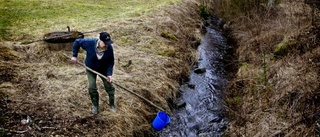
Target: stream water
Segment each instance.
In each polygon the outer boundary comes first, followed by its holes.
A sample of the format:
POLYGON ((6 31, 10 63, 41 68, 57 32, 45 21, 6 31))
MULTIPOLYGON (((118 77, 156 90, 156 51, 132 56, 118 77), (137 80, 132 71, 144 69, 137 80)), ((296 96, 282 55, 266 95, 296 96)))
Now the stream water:
POLYGON ((228 81, 224 62, 228 52, 227 52, 230 47, 227 43, 227 39, 223 36, 223 32, 221 28, 221 20, 217 19, 212 19, 206 28, 206 32, 201 41, 201 43, 198 48, 199 59, 197 65, 193 67, 189 78, 191 79, 186 83, 180 86, 180 90, 182 93, 180 100, 181 107, 179 109, 175 109, 170 117, 172 122, 159 132, 159 137, 218 137, 222 135, 228 123, 225 117, 224 101, 223 97, 226 87, 228 81))

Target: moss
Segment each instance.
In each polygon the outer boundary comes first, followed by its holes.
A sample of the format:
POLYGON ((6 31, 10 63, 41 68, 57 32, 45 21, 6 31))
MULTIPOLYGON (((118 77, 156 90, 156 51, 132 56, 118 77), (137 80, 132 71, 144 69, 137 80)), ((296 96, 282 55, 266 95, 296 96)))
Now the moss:
POLYGON ((199 8, 200 12, 200 16, 205 19, 207 19, 210 15, 208 8, 204 5, 200 5, 199 8))
POLYGON ((242 102, 242 97, 238 96, 234 97, 231 99, 231 101, 232 103, 239 104, 242 102))
POLYGON ((157 51, 157 54, 161 56, 168 56, 168 58, 171 54, 172 53, 164 50, 160 51, 157 51))
POLYGON ((174 40, 174 41, 178 41, 177 37, 175 35, 165 31, 164 30, 161 34, 161 36, 167 39, 174 40))
POLYGON ((273 53, 275 57, 282 56, 286 55, 287 54, 289 49, 291 46, 292 44, 293 46, 294 42, 286 41, 285 40, 280 43, 278 44, 277 45, 273 53))
POLYGON ((27 40, 20 43, 24 45, 30 44, 34 42, 33 40, 27 40))
POLYGON ((238 76, 241 77, 247 77, 250 75, 247 74, 248 70, 249 69, 253 66, 252 65, 245 62, 244 63, 243 62, 238 70, 238 76))
POLYGON ((169 46, 165 44, 160 44, 157 49, 156 52, 157 55, 169 57, 174 57, 176 53, 176 51, 174 47, 173 46, 169 46))

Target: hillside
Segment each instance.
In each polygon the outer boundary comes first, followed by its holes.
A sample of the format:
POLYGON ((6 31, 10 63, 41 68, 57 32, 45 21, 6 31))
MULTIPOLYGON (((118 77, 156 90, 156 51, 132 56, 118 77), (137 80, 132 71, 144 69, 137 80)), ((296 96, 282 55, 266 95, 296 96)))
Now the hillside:
MULTIPOLYGON (((102 86, 102 81, 98 80, 98 89, 101 97, 100 102, 100 114, 96 117, 91 114, 91 104, 88 93, 85 69, 79 65, 73 64, 63 54, 71 55, 71 49, 72 43, 58 44, 52 44, 41 40, 45 33, 57 31, 66 31, 66 25, 70 26, 72 30, 83 31, 95 31, 95 33, 85 33, 85 37, 97 37, 99 31, 106 31, 110 33, 114 43, 115 59, 114 78, 116 83, 133 91, 143 96, 159 106, 165 109, 167 113, 171 113, 169 106, 178 93, 179 82, 183 81, 188 75, 189 67, 193 62, 196 50, 191 47, 198 43, 201 35, 199 29, 202 21, 198 13, 198 4, 193 1, 178 2, 174 1, 147 1, 141 2, 114 1, 113 7, 107 10, 106 15, 97 15, 105 3, 80 1, 49 1, 45 3, 14 1, 17 3, 8 3, 1 1, 4 6, 0 9, 7 13, 4 21, 10 22, 13 26, 5 26, 0 44, 0 84, 1 125, 0 134, 5 135, 45 136, 49 135, 62 136, 153 136, 156 131, 151 128, 151 123, 159 110, 121 88, 116 87, 116 96, 117 114, 108 109, 108 97, 102 86), (20 16, 16 12, 24 12, 24 16, 20 16), (44 9, 45 14, 37 12, 44 9), (49 18, 46 13, 56 18, 49 18), (19 18, 14 20, 9 16, 19 18), (69 14, 68 10, 76 14, 69 14), (90 18, 96 14, 96 18, 90 18), (122 6, 117 9, 117 5, 122 6), (61 9, 57 9, 60 5, 61 9), (73 12, 74 8, 78 8, 73 12)), ((85 54, 82 50, 78 58, 83 61, 85 54)))
POLYGON ((231 83, 227 95, 227 99, 230 117, 231 121, 226 133, 227 136, 315 136, 319 136, 320 127, 319 126, 320 110, 319 108, 320 102, 319 98, 320 94, 320 45, 319 41, 320 17, 318 1, 305 1, 310 3, 304 3, 304 1, 293 0, 289 1, 285 0, 279 1, 264 0, 257 3, 250 1, 245 4, 238 3, 232 1, 221 3, 215 12, 226 20, 225 28, 229 30, 237 45, 235 52, 237 59, 234 61, 237 66, 237 70, 231 83))

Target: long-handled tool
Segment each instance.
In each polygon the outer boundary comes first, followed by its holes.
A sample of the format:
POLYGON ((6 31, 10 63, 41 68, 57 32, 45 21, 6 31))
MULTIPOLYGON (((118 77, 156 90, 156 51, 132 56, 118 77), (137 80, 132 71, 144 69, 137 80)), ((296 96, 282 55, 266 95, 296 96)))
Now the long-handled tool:
MULTIPOLYGON (((119 87, 132 94, 147 102, 148 103, 161 111, 163 111, 165 110, 160 107, 156 105, 149 100, 138 94, 120 85, 114 82, 112 82, 113 84, 119 87)), ((88 70, 98 75, 107 80, 109 79, 105 76, 94 70, 93 70, 85 65, 86 64, 80 63, 82 62, 77 61, 77 63, 84 67, 88 70)), ((68 58, 72 58, 68 56, 66 56, 68 55, 62 54, 68 58)))

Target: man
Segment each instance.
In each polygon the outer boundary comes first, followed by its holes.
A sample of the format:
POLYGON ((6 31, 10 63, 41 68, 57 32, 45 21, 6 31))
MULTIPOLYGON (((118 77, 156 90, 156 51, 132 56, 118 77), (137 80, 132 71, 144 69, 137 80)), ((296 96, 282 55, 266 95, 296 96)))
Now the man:
MULTIPOLYGON (((72 55, 71 61, 74 63, 78 62, 77 61, 78 52, 80 48, 80 47, 86 51, 86 54, 85 65, 90 68, 94 70, 107 77, 108 79, 107 80, 103 78, 100 76, 103 82, 104 86, 105 89, 109 96, 109 105, 112 111, 116 112, 115 111, 114 95, 115 89, 112 84, 113 80, 112 76, 113 72, 114 61, 114 57, 112 41, 110 35, 106 32, 101 32, 99 38, 90 38, 76 39, 73 45, 72 50, 73 54, 72 55)), ((92 108, 92 113, 96 115, 97 113, 98 115, 99 101, 99 94, 97 90, 96 80, 97 74, 94 73, 88 70, 86 70, 86 72, 88 79, 89 84, 89 88, 88 88, 93 107, 92 108)))

